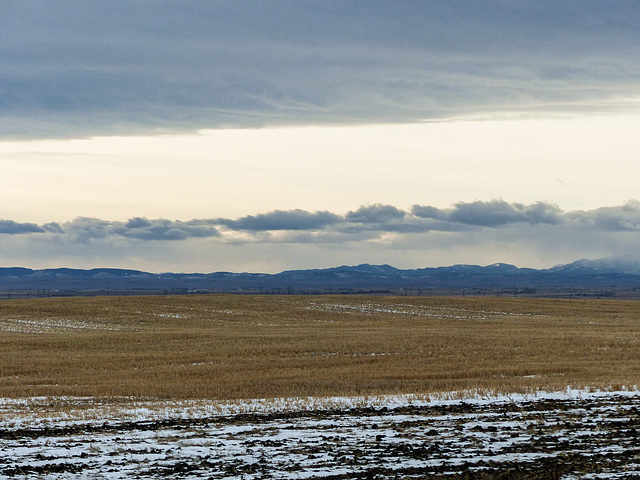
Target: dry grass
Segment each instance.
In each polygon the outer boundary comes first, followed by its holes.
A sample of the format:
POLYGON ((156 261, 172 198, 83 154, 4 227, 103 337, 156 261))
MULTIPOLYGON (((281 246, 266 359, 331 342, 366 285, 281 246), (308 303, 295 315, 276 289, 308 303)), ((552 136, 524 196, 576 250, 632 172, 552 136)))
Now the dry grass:
POLYGON ((608 300, 564 300, 481 298, 234 296, 135 297, 11 300, 0 301, 0 397, 60 396, 129 397, 164 399, 222 399, 420 393, 476 389, 499 393, 562 389, 567 386, 606 388, 632 387, 640 383, 640 303, 608 300))

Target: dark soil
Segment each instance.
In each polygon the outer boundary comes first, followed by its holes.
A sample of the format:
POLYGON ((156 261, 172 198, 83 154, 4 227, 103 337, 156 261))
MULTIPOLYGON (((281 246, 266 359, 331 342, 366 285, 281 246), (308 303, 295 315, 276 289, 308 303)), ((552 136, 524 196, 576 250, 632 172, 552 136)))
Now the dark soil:
POLYGON ((44 429, 0 429, 0 478, 103 478, 107 479, 144 478, 234 478, 257 479, 261 478, 358 479, 471 479, 640 478, 640 395, 609 394, 589 396, 581 399, 519 401, 473 402, 391 408, 363 408, 271 414, 257 414, 152 422, 112 423, 53 427, 44 429))

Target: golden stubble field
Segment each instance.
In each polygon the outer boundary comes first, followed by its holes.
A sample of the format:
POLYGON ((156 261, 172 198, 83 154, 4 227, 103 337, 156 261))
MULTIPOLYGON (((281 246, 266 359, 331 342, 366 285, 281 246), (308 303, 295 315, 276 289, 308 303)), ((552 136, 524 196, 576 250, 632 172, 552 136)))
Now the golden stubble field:
POLYGON ((117 397, 121 396, 172 400, 193 399, 223 400, 255 398, 400 394, 476 390, 489 393, 509 393, 589 387, 608 389, 632 388, 640 383, 640 304, 632 301, 487 298, 368 297, 364 296, 189 296, 115 297, 0 300, 0 397, 67 396, 117 397))

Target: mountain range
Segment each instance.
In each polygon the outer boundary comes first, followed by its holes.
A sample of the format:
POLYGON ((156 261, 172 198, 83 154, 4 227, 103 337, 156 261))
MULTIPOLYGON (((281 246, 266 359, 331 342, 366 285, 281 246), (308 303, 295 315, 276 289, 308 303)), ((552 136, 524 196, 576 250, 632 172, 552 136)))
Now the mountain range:
POLYGON ((36 270, 20 267, 0 268, 0 295, 17 297, 23 296, 86 295, 153 293, 310 293, 405 293, 414 294, 475 292, 488 290, 527 293, 566 290, 584 293, 585 289, 596 290, 600 296, 604 290, 621 289, 640 291, 640 263, 624 257, 611 257, 595 260, 582 260, 546 269, 520 268, 511 264, 499 263, 486 266, 472 265, 456 265, 441 267, 410 269, 399 269, 389 265, 375 265, 365 264, 322 269, 290 270, 275 274, 218 272, 212 273, 152 273, 136 270, 101 268, 85 270, 81 269, 61 268, 36 270))

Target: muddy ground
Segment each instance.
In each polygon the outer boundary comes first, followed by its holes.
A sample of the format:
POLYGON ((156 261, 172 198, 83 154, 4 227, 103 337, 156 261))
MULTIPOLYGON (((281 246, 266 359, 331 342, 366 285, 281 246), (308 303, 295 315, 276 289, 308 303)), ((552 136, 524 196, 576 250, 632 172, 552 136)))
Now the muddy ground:
POLYGON ((8 428, 0 431, 0 478, 103 479, 220 478, 265 479, 409 479, 432 478, 467 479, 640 478, 640 395, 609 394, 575 399, 541 399, 525 401, 469 401, 388 407, 306 411, 274 414, 246 414, 182 420, 145 421, 122 423, 115 421, 43 428, 8 428))

